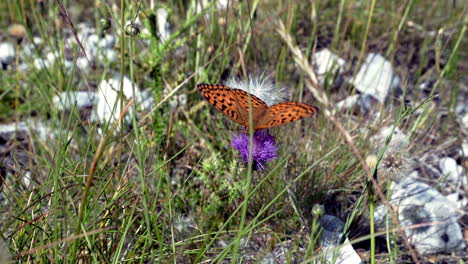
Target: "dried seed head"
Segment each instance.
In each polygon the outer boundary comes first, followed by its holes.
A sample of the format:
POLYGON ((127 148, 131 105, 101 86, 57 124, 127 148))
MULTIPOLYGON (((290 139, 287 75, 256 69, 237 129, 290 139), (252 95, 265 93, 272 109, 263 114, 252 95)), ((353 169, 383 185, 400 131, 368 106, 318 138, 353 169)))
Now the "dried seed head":
POLYGON ((378 159, 377 160, 377 156, 372 154, 372 155, 367 156, 366 159, 366 163, 369 168, 371 171, 376 167, 378 159))
POLYGON ((15 39, 16 39, 17 43, 20 44, 26 35, 27 34, 26 30, 24 26, 20 24, 13 24, 8 27, 8 31, 9 35, 15 39))
POLYGON ((403 153, 395 153, 391 152, 384 155, 378 167, 378 177, 379 183, 384 183, 390 179, 396 181, 398 181, 409 174, 413 168, 411 159, 403 153))

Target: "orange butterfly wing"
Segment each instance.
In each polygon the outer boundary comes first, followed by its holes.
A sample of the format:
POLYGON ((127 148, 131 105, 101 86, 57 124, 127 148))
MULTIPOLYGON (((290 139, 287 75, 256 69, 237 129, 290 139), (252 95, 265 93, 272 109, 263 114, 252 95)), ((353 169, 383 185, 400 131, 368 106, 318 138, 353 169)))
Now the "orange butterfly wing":
POLYGON ((292 122, 312 115, 319 111, 318 107, 308 105, 303 103, 293 102, 286 102, 284 103, 280 103, 270 106, 264 114, 258 118, 257 122, 255 122, 255 130, 273 127, 292 122))
POLYGON ((268 107, 261 99, 243 90, 231 88, 226 86, 217 84, 213 85, 203 83, 197 85, 197 88, 205 99, 213 106, 231 120, 240 124, 248 128, 249 96, 250 95, 254 118, 256 112, 261 109, 264 113, 268 107))

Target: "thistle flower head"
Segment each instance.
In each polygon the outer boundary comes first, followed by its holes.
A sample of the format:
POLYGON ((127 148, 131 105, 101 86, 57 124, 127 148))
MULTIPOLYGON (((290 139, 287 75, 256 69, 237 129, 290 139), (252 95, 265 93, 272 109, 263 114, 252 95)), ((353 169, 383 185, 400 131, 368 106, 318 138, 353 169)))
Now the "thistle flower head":
POLYGON ((228 80, 226 83, 227 86, 234 88, 240 89, 250 93, 256 96, 265 102, 269 106, 279 102, 283 102, 286 96, 285 89, 280 87, 275 86, 275 85, 268 77, 263 74, 257 76, 251 76, 246 80, 242 80, 233 78, 228 80))
MULTIPOLYGON (((274 138, 265 131, 256 131, 253 136, 253 146, 252 157, 253 167, 255 171, 260 171, 265 169, 265 163, 275 160, 277 157, 277 149, 276 143, 274 138)), ((249 134, 244 132, 233 137, 231 141, 231 146, 239 151, 239 156, 244 163, 248 163, 249 159, 249 134)))

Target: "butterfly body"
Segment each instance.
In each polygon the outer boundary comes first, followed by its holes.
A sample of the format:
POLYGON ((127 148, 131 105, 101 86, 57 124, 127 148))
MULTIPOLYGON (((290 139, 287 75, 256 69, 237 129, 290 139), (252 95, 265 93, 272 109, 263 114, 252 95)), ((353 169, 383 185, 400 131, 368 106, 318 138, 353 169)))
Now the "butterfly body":
POLYGON ((318 111, 317 107, 297 102, 288 102, 280 103, 269 106, 262 100, 256 96, 249 93, 243 90, 232 88, 222 85, 216 84, 214 85, 202 83, 197 85, 197 88, 205 99, 214 107, 221 112, 227 117, 233 121, 238 123, 249 129, 249 111, 252 111, 252 120, 254 130, 258 130, 277 126, 298 120, 312 115, 318 111))

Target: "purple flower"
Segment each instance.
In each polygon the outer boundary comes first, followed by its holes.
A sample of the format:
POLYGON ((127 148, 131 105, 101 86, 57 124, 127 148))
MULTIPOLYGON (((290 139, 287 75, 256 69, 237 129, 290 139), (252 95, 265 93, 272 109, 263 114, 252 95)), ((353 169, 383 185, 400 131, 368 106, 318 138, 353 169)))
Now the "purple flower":
MULTIPOLYGON (((268 162, 272 161, 277 158, 277 147, 275 144, 275 139, 265 131, 256 131, 253 136, 253 154, 252 152, 253 166, 254 170, 260 171, 265 169, 264 164, 268 162)), ((240 134, 233 136, 231 142, 231 146, 239 151, 240 157, 244 163, 248 163, 249 159, 249 134, 244 132, 240 134)))

